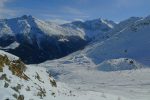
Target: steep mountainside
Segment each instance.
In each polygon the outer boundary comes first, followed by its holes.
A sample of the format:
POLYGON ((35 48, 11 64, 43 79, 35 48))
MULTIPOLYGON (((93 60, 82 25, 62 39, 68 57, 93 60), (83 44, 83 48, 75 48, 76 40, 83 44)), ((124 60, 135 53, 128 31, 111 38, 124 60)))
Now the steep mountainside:
POLYGON ((17 57, 2 51, 0 51, 0 100, 10 99, 15 100, 41 100, 39 99, 47 100, 51 99, 52 100, 98 100, 149 100, 150 82, 149 78, 150 74, 150 67, 149 69, 150 61, 150 40, 149 42, 150 34, 150 16, 144 18, 132 17, 128 19, 117 24, 113 24, 113 22, 99 19, 98 20, 83 22, 75 22, 67 24, 62 25, 58 25, 53 23, 46 23, 30 16, 24 16, 22 17, 13 19, 3 20, 0 21, 1 25, 0 36, 1 37, 0 42, 1 47, 0 48, 6 51, 16 53, 20 53, 21 57, 25 58, 24 61, 29 60, 26 62, 35 62, 44 61, 43 58, 50 59, 50 57, 54 58, 61 57, 58 56, 59 52, 65 53, 69 54, 70 47, 73 51, 76 47, 76 46, 83 47, 88 43, 87 40, 94 39, 92 42, 83 49, 60 59, 53 60, 47 61, 43 63, 34 65, 26 65, 17 57), (57 85, 53 78, 53 76, 57 80, 57 85), (64 43, 62 47, 61 47, 60 43, 64 43), (32 61, 32 59, 39 60, 37 61, 32 61), (90 35, 94 32, 94 36, 90 35), (21 24, 15 24, 21 22, 21 24), (86 43, 82 45, 82 43, 86 43))
POLYGON ((84 37, 85 34, 84 33, 74 29, 67 29, 60 26, 56 24, 50 24, 35 18, 31 16, 25 16, 27 15, 18 18, 0 20, 0 48, 6 51, 14 54, 20 57, 24 62, 29 63, 38 63, 46 60, 49 59, 59 58, 64 56, 70 53, 80 49, 84 47, 87 43, 87 39, 86 41, 84 37))
POLYGON ((98 64, 104 61, 105 60, 107 60, 119 58, 131 58, 136 60, 144 64, 150 64, 149 62, 150 52, 149 54, 150 46, 149 48, 150 44, 149 40, 150 34, 149 35, 150 29, 150 18, 148 15, 148 17, 140 19, 134 22, 122 30, 121 30, 111 37, 105 41, 99 42, 94 43, 86 48, 83 52, 89 57, 97 64, 98 64))
MULTIPOLYGON (((58 25, 55 23, 48 23, 35 18, 31 16, 28 16, 24 15, 24 16, 16 18, 10 19, 4 19, 0 20, 0 49, 1 49, 16 55, 20 57, 25 63, 39 63, 49 59, 54 59, 62 57, 80 49, 84 48, 86 45, 92 38, 96 34, 100 34, 100 35, 105 33, 113 28, 113 24, 109 24, 113 22, 111 22, 100 19, 101 20, 94 20, 85 22, 84 25, 85 30, 82 30, 82 28, 78 28, 78 23, 75 27, 71 27, 68 25, 58 25)), ((77 22, 72 22, 75 23, 77 22)))
MULTIPOLYGON (((144 18, 139 18, 133 17, 118 24, 121 27, 114 26, 117 27, 112 30, 108 33, 113 35, 112 36, 102 41, 98 39, 90 44, 84 49, 76 52, 65 57, 60 59, 49 61, 42 63, 37 66, 45 66, 54 77, 59 81, 69 84, 69 86, 73 87, 82 91, 86 91, 90 90, 99 92, 108 93, 119 96, 115 99, 118 100, 149 100, 150 96, 149 94, 150 88, 150 82, 149 78, 150 74, 150 57, 150 40, 149 42, 150 34, 150 16, 144 18)), ((109 100, 113 100, 107 98, 107 95, 104 96, 109 100)))
POLYGON ((74 21, 74 22, 62 25, 64 27, 68 27, 80 30, 86 33, 86 38, 91 39, 96 38, 98 36, 99 38, 100 36, 102 40, 107 34, 107 32, 108 32, 113 29, 116 24, 117 23, 115 23, 112 21, 110 21, 99 18, 99 19, 84 21, 86 22, 78 21, 74 21))

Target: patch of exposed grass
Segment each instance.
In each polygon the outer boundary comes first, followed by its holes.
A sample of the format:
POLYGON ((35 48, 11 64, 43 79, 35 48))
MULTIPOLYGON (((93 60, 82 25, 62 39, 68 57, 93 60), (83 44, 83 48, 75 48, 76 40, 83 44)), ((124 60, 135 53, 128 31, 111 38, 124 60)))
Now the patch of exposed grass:
POLYGON ((6 64, 9 68, 9 69, 12 73, 12 74, 17 76, 26 80, 30 79, 29 78, 28 76, 24 74, 25 69, 26 71, 26 66, 25 65, 20 59, 16 60, 10 61, 6 55, 0 55, 0 72, 3 72, 3 66, 4 68, 6 64))

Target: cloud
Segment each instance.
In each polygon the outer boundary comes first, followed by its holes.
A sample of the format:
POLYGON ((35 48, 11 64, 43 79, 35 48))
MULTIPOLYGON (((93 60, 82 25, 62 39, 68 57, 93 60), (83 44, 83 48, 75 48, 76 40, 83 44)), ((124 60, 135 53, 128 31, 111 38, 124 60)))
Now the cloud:
POLYGON ((0 3, 0 8, 3 8, 5 5, 5 3, 11 1, 9 0, 1 0, 0 3))
POLYGON ((67 7, 63 7, 63 11, 69 14, 78 15, 84 15, 82 14, 84 13, 79 10, 75 8, 66 6, 67 7))
POLYGON ((84 20, 79 18, 75 18, 74 21, 79 21, 84 22, 84 20))
POLYGON ((62 17, 60 15, 56 14, 51 14, 48 12, 44 13, 46 12, 43 13, 42 11, 41 17, 45 18, 45 19, 49 18, 48 19, 50 18, 55 19, 60 19, 62 17))
POLYGON ((81 9, 68 6, 63 6, 60 12, 63 16, 63 17, 71 19, 78 18, 82 18, 80 19, 87 18, 90 16, 88 15, 81 9))
POLYGON ((0 18, 5 18, 7 15, 7 17, 10 16, 14 16, 16 13, 16 11, 8 8, 7 6, 6 8, 6 4, 10 2, 13 2, 15 0, 0 0, 0 18))
POLYGON ((71 21, 60 19, 52 19, 48 21, 53 22, 58 24, 61 24, 70 23, 71 21))

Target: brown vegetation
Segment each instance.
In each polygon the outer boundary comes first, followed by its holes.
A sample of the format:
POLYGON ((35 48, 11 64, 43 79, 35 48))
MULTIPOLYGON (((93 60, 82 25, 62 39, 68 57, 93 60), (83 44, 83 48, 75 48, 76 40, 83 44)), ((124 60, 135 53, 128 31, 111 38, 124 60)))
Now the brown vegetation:
POLYGON ((27 80, 30 78, 28 76, 24 74, 25 69, 26 71, 26 66, 25 65, 20 59, 11 61, 11 59, 10 61, 6 55, 0 55, 0 72, 3 72, 3 66, 4 68, 6 64, 9 68, 9 69, 12 73, 12 74, 17 76, 23 79, 27 80))

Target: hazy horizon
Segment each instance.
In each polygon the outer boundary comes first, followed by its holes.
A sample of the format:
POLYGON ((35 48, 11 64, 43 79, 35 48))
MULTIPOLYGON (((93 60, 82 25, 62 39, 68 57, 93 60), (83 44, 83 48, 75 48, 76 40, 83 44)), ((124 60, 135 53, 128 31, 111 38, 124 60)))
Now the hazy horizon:
POLYGON ((148 0, 102 0, 57 0, 42 0, 44 1, 38 0, 1 0, 0 3, 0 19, 5 18, 11 18, 20 16, 25 15, 31 15, 37 18, 44 20, 58 22, 67 22, 77 20, 88 20, 100 18, 105 19, 112 20, 116 22, 118 22, 126 19, 130 17, 144 17, 150 14, 150 5, 149 7, 150 1, 148 0))

